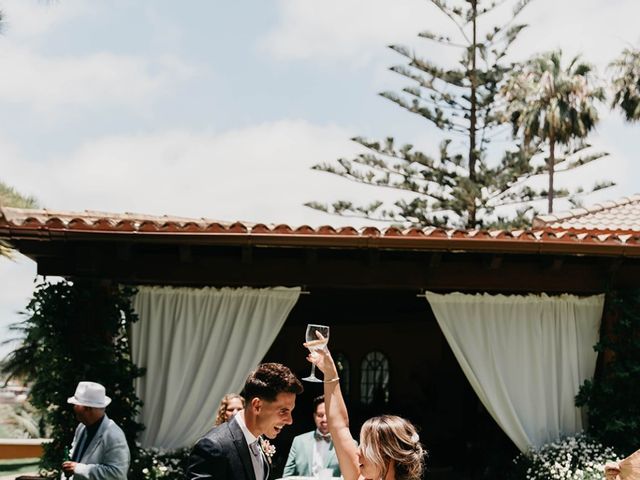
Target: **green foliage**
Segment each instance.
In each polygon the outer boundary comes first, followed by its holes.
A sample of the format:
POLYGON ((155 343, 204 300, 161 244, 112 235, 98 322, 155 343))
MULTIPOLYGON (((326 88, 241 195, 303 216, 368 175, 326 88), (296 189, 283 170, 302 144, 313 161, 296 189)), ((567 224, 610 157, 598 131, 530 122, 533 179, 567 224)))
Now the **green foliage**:
MULTIPOLYGON (((0 182, 0 207, 8 206, 6 207, 29 208, 38 208, 38 203, 34 196, 25 196, 21 194, 13 188, 1 181, 0 182)), ((11 250, 8 244, 0 240, 0 256, 11 257, 11 250)), ((2 27, 2 13, 0 10, 0 32, 2 27)))
POLYGON ((640 49, 634 49, 630 48, 624 50, 610 65, 614 72, 612 80, 613 85, 614 95, 612 102, 612 108, 619 108, 624 114, 627 121, 632 122, 640 120, 640 49))
POLYGON ((0 424, 0 438, 44 438, 46 433, 41 430, 41 415, 29 402, 25 401, 16 403, 0 404, 0 419, 2 420, 0 424))
POLYGON ((337 175, 355 182, 392 189, 409 195, 389 206, 377 200, 365 205, 356 205, 348 201, 337 201, 329 205, 316 202, 305 203, 309 207, 334 214, 392 221, 405 225, 421 226, 432 225, 474 228, 486 226, 488 217, 499 207, 524 201, 518 188, 524 175, 533 175, 530 152, 525 148, 506 152, 502 162, 488 160, 488 146, 506 121, 497 113, 500 103, 499 90, 512 66, 505 63, 505 57, 525 25, 514 23, 516 18, 531 1, 459 0, 455 1, 431 0, 432 4, 453 23, 458 33, 455 38, 428 31, 422 32, 419 36, 437 47, 459 52, 460 60, 454 68, 444 68, 402 46, 392 44, 391 49, 404 58, 406 64, 392 67, 393 71, 411 83, 399 92, 382 92, 380 96, 415 114, 442 131, 445 137, 439 148, 438 159, 416 150, 412 144, 399 145, 392 137, 380 142, 359 137, 352 139, 366 150, 352 159, 341 158, 335 163, 315 164, 314 169, 337 175), (484 15, 509 4, 513 6, 511 17, 504 24, 485 29, 479 34, 480 20, 484 15))
MULTIPOLYGON (((0 182, 0 206, 23 208, 38 208, 38 202, 34 196, 25 196, 21 194, 14 188, 1 181, 0 182)), ((0 20, 1 22, 1 15, 0 20)))
POLYGON ((184 448, 175 450, 165 451, 160 449, 150 448, 148 449, 139 449, 137 458, 133 459, 129 473, 129 480, 183 480, 186 476, 187 464, 191 448, 184 448))
POLYGON ((559 50, 539 55, 519 66, 515 66, 501 90, 506 102, 503 116, 512 124, 514 136, 520 136, 524 146, 537 150, 543 146, 549 147, 544 170, 548 174, 549 186, 545 195, 548 199, 548 212, 552 213, 555 194, 554 185, 554 177, 556 173, 569 171, 606 156, 606 153, 574 155, 589 147, 578 140, 584 139, 600 120, 595 106, 596 102, 604 100, 604 89, 598 85, 598 79, 591 66, 581 62, 579 57, 573 58, 565 68, 562 64, 562 52, 559 50), (557 146, 571 147, 575 142, 578 146, 565 158, 560 158, 555 151, 557 146))
POLYGON ((586 406, 589 417, 588 433, 603 443, 614 447, 625 457, 640 447, 640 384, 637 380, 640 376, 640 289, 626 291, 614 292, 608 298, 605 318, 607 322, 600 340, 594 348, 601 354, 611 355, 602 372, 592 381, 587 381, 581 387, 576 400, 576 406, 586 406))
POLYGON ((51 472, 59 472, 65 449, 70 445, 77 422, 67 398, 72 396, 78 381, 89 380, 102 383, 113 400, 106 412, 124 431, 134 457, 136 453, 135 438, 144 427, 135 420, 141 404, 134 391, 133 380, 145 373, 131 362, 127 331, 130 325, 138 319, 131 306, 130 298, 135 292, 130 288, 119 288, 84 280, 72 282, 52 283, 45 281, 37 285, 33 297, 26 308, 26 319, 11 327, 23 337, 22 345, 10 354, 2 367, 3 372, 11 377, 18 376, 31 384, 30 401, 42 414, 47 425, 51 430, 52 442, 44 447, 41 469, 51 472))

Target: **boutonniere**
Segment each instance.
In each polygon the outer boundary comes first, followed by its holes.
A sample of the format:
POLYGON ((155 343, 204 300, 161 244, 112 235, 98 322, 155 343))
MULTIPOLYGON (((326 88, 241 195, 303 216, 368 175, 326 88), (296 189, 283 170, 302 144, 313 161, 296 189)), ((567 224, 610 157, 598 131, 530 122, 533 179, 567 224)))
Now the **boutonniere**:
POLYGON ((272 461, 272 458, 275 453, 276 449, 276 447, 269 442, 266 438, 260 437, 260 445, 262 450, 266 457, 269 464, 271 465, 272 461))

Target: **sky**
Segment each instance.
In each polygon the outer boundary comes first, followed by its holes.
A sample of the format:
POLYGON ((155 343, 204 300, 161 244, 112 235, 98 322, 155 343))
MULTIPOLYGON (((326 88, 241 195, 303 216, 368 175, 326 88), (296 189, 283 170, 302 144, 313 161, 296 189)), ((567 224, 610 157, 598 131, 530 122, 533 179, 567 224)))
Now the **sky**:
MULTIPOLYGON (((335 217, 303 207, 304 201, 395 199, 395 195, 309 169, 312 165, 354 155, 360 151, 349 139, 357 135, 373 138, 394 137, 435 155, 441 137, 436 129, 377 95, 381 91, 401 89, 407 83, 388 69, 403 60, 385 46, 400 43, 446 66, 455 63, 458 53, 417 38, 417 33, 427 29, 455 34, 448 20, 426 0, 217 0, 101 0, 0 0, 5 19, 0 37, 0 179, 53 210, 131 212, 297 225, 362 225, 371 222, 335 217)), ((536 53, 561 48, 567 57, 580 54, 606 77, 606 65, 626 47, 639 45, 639 0, 533 0, 518 19, 529 25, 512 49, 511 60, 523 60, 536 53)), ((634 160, 640 126, 624 124, 619 113, 600 107, 601 122, 590 140, 595 148, 609 152, 611 157, 557 182, 562 186, 589 185, 600 179, 614 180, 618 186, 584 199, 586 205, 640 192, 640 168, 634 160)), ((33 290, 36 264, 19 255, 12 261, 0 258, 0 338, 10 338, 5 326, 21 319, 17 312, 24 308, 33 290)), ((487 20, 485 28, 507 15, 509 6, 487 20)))

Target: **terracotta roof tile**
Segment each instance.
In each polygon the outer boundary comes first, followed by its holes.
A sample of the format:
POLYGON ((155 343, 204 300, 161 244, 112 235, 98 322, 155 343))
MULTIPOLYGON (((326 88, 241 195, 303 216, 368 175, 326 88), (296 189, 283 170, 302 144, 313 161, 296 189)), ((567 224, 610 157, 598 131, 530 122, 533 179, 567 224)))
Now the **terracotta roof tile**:
POLYGON ((339 227, 336 233, 339 235, 352 235, 356 236, 358 235, 358 231, 353 227, 339 227))
POLYGON ((336 235, 337 233, 336 229, 331 226, 325 225, 323 226, 322 226, 317 229, 317 233, 321 235, 336 235))
MULTIPOLYGON (((603 255, 629 255, 640 256, 640 219, 637 223, 637 230, 623 231, 581 228, 560 228, 538 222, 534 230, 473 230, 445 229, 434 227, 401 229, 394 227, 383 228, 371 227, 364 228, 323 226, 316 228, 305 225, 295 228, 285 224, 271 225, 240 222, 229 223, 203 218, 198 219, 125 213, 119 214, 92 211, 80 212, 2 208, 0 212, 0 238, 10 239, 34 237, 47 240, 47 232, 63 232, 67 234, 90 235, 101 234, 124 235, 135 233, 142 235, 204 235, 208 238, 223 238, 225 242, 233 242, 239 237, 246 237, 250 241, 259 241, 266 245, 322 245, 355 247, 370 246, 384 248, 422 248, 457 251, 505 252, 514 251, 574 253, 596 252, 603 255)), ((625 202, 617 202, 614 208, 637 209, 640 213, 640 195, 625 202)), ((603 208, 583 216, 605 214, 611 216, 610 211, 603 208)), ((572 222, 576 221, 576 217, 565 217, 572 222)), ((629 215, 628 211, 623 217, 626 221, 629 215)))
POLYGON ((295 231, 296 234, 311 234, 315 233, 315 232, 310 226, 306 225, 303 225, 296 228, 295 231))
POLYGON ((406 237, 423 237, 426 235, 424 230, 416 227, 414 227, 404 230, 403 235, 406 237))
POLYGON ((585 208, 578 208, 563 212, 539 216, 534 219, 534 226, 554 229, 571 230, 580 230, 623 233, 640 232, 640 195, 634 195, 614 201, 608 201, 585 208))
MULTIPOLYGON (((116 222, 115 226, 113 229, 114 231, 127 232, 132 232, 136 230, 136 223, 129 219, 124 219, 116 222)), ((98 222, 103 226, 108 226, 112 222, 103 220, 98 222)))
POLYGON ((236 222, 234 223, 227 228, 228 232, 235 233, 247 233, 248 231, 248 226, 244 224, 241 222, 236 222))
POLYGON ((203 231, 207 233, 219 233, 226 232, 227 229, 225 225, 221 223, 217 222, 210 222, 212 223, 208 223, 204 228, 203 231))
POLYGON ((390 227, 386 229, 385 229, 383 233, 384 237, 400 237, 404 236, 404 232, 399 229, 399 228, 394 227, 390 227))

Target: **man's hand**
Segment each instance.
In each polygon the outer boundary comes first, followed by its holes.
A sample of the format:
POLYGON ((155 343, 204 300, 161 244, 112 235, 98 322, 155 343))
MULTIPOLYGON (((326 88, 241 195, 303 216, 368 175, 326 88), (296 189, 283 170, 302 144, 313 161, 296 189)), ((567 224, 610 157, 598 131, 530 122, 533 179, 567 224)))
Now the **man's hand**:
POLYGON ((62 469, 66 476, 74 475, 77 462, 70 461, 66 461, 62 463, 62 469))

